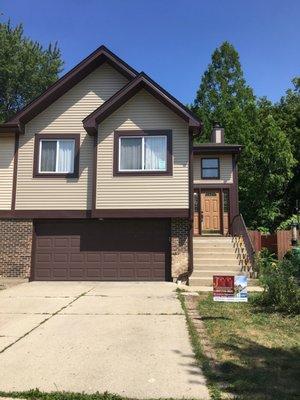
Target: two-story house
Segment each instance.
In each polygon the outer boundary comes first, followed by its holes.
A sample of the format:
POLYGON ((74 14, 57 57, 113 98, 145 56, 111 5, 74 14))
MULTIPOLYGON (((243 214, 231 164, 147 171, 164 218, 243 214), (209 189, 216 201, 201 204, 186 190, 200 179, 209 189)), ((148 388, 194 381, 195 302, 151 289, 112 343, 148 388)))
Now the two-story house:
POLYGON ((226 236, 233 234, 231 225, 238 214, 237 171, 237 156, 242 147, 224 144, 224 131, 216 125, 212 135, 212 143, 193 147, 193 136, 201 132, 201 123, 194 114, 144 73, 139 73, 102 45, 42 94, 0 127, 0 275, 28 277, 33 280, 96 280, 139 281, 176 280, 190 275, 193 269, 193 238, 226 236))

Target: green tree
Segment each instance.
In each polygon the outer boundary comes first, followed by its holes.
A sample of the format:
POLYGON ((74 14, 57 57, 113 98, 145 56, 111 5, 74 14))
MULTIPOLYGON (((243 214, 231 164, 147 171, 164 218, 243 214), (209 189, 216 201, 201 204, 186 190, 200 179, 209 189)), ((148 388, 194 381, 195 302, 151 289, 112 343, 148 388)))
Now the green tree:
POLYGON ((249 127, 245 131, 245 125, 248 125, 249 115, 251 119, 255 110, 255 97, 251 88, 247 86, 244 78, 242 68, 239 59, 239 54, 230 43, 224 42, 220 47, 216 49, 212 55, 211 62, 204 74, 192 108, 199 116, 203 122, 204 126, 202 137, 198 140, 205 141, 209 140, 213 124, 216 120, 224 126, 229 124, 230 126, 226 133, 226 141, 233 143, 234 141, 250 135, 249 127))
POLYGON ((293 155, 292 146, 286 134, 276 122, 273 116, 271 103, 265 99, 260 99, 257 104, 258 108, 257 110, 258 116, 256 123, 257 134, 253 138, 254 141, 251 147, 250 158, 243 159, 243 186, 241 190, 243 191, 241 209, 242 213, 247 215, 247 219, 253 227, 266 226, 272 230, 277 226, 278 222, 282 220, 283 216, 281 212, 284 204, 284 196, 290 181, 293 176, 293 169, 296 163, 293 155))
POLYGON ((296 160, 296 164, 294 168, 294 177, 290 182, 286 191, 284 207, 282 211, 286 217, 292 216, 295 207, 296 199, 300 200, 300 77, 292 79, 293 88, 288 90, 278 103, 274 105, 273 112, 274 117, 279 126, 286 134, 292 146, 294 157, 296 160))
POLYGON ((23 26, 21 24, 15 27, 11 26, 10 22, 5 23, 0 23, 0 122, 4 122, 8 119, 30 101, 39 95, 48 87, 58 79, 58 75, 62 68, 63 64, 60 51, 56 44, 50 44, 46 50, 37 42, 35 42, 24 36, 23 26))
POLYGON ((231 44, 225 42, 215 50, 212 56, 212 60, 203 76, 192 108, 200 117, 204 124, 204 137, 197 140, 208 141, 213 124, 217 120, 225 129, 225 140, 229 143, 238 143, 244 145, 239 164, 239 182, 240 208, 248 226, 255 227, 264 225, 272 229, 280 215, 280 208, 285 190, 292 175, 292 169, 295 163, 290 143, 285 133, 272 115, 272 105, 265 99, 257 101, 252 89, 246 84, 240 62, 238 53, 231 44))

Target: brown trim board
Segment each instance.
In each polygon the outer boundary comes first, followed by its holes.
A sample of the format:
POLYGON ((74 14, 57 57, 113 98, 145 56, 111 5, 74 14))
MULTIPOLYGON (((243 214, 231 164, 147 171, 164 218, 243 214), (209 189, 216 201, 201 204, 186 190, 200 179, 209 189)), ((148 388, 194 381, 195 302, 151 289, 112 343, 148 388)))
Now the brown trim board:
POLYGON ((17 179, 18 159, 19 143, 19 133, 16 133, 15 136, 14 158, 13 169, 13 176, 12 195, 11 206, 11 210, 15 210, 16 201, 16 197, 17 179))
POLYGON ((73 219, 82 218, 80 219, 91 218, 92 210, 0 210, 0 218, 11 218, 16 219, 20 218, 37 219, 45 219, 60 218, 73 219))
POLYGON ((113 163, 113 176, 119 176, 117 177, 126 176, 172 176, 173 170, 173 165, 172 142, 172 130, 129 130, 131 131, 124 130, 114 131, 113 163), (166 171, 119 171, 119 139, 124 136, 141 136, 166 136, 167 140, 167 167, 166 171))
POLYGON ((93 213, 96 208, 97 185, 97 167, 98 147, 98 133, 94 136, 93 149, 93 164, 92 170, 93 168, 92 175, 92 207, 93 213))
POLYGON ((193 241, 194 219, 194 199, 193 176, 193 131, 191 128, 189 131, 189 225, 188 248, 188 272, 192 274, 193 268, 193 241))
POLYGON ((0 218, 12 218, 16 219, 20 218, 37 219, 75 219, 98 218, 173 218, 188 218, 190 213, 188 209, 107 209, 101 210, 96 210, 25 210, 0 210, 0 218))
POLYGON ((97 209, 92 212, 92 218, 173 218, 171 217, 178 218, 188 218, 190 213, 189 209, 105 209, 101 210, 97 209))
POLYGON ((79 169, 80 147, 80 134, 36 134, 34 144, 34 150, 33 173, 33 178, 79 178, 79 169), (75 140, 75 148, 74 169, 74 173, 39 173, 39 153, 40 141, 45 139, 50 139, 54 140, 65 139, 75 140))

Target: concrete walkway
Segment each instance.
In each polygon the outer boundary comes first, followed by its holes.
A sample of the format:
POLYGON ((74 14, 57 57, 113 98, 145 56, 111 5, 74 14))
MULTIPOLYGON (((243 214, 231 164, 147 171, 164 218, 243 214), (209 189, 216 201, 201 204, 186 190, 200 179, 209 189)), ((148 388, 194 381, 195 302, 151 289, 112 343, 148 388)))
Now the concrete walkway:
POLYGON ((143 398, 187 398, 208 399, 209 396, 203 375, 196 365, 189 340, 184 316, 179 302, 176 297, 176 285, 171 283, 152 283, 48 282, 34 282, 22 284, 0 292, 0 391, 20 391, 38 388, 43 391, 67 391, 93 393, 106 391, 128 397, 143 398))

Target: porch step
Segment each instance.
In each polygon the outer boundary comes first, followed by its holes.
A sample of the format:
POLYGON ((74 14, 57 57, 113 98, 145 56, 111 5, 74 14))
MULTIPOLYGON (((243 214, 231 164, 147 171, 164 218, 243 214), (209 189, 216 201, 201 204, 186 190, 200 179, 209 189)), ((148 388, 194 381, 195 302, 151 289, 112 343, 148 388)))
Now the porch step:
MULTIPOLYGON (((189 280, 189 286, 212 286, 213 284, 213 279, 211 278, 201 277, 193 278, 195 277, 190 277, 189 280)), ((259 284, 258 280, 256 279, 248 279, 248 287, 254 286, 258 286, 259 284)))
POLYGON ((233 251, 224 253, 218 252, 205 252, 197 251, 195 252, 194 253, 194 260, 200 259, 203 260, 237 260, 236 255, 233 251))
POLYGON ((194 263, 193 269, 193 273, 197 271, 202 271, 204 270, 213 272, 215 271, 219 271, 223 273, 223 274, 230 270, 235 271, 241 271, 241 267, 240 265, 236 266, 237 265, 233 266, 232 264, 220 265, 217 266, 213 265, 209 265, 201 266, 203 265, 198 265, 194 263))
POLYGON ((217 254, 223 255, 232 254, 236 254, 235 250, 232 246, 224 247, 201 247, 195 246, 194 245, 193 250, 194 255, 200 254, 198 255, 200 255, 217 254))
POLYGON ((197 242, 213 242, 211 241, 218 242, 228 242, 233 240, 233 237, 229 236, 193 236, 193 240, 197 242))
POLYGON ((212 266, 216 267, 221 266, 229 266, 227 265, 234 266, 238 266, 240 265, 238 259, 226 260, 228 259, 211 259, 195 258, 194 256, 194 265, 201 266, 212 266))
POLYGON ((216 242, 212 243, 204 242, 193 242, 193 247, 195 248, 199 248, 203 249, 210 248, 216 249, 217 248, 222 248, 226 249, 233 248, 233 246, 232 242, 228 242, 222 243, 223 242, 218 243, 216 242))
POLYGON ((226 271, 218 270, 194 270, 193 273, 192 278, 201 278, 199 277, 208 278, 212 278, 214 274, 215 275, 244 275, 242 271, 240 270, 231 270, 227 269, 226 271))

